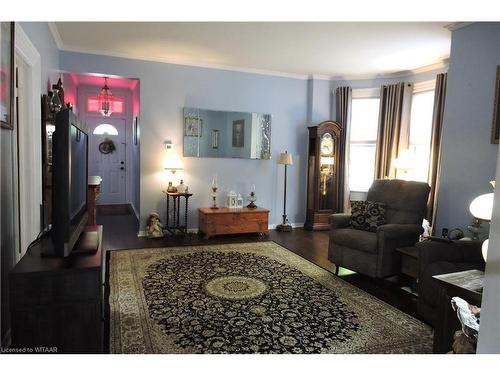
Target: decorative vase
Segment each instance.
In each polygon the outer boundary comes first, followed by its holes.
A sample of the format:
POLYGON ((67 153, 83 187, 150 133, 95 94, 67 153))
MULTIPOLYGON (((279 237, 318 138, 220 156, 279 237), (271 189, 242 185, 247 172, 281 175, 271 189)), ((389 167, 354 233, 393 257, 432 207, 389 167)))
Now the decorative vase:
POLYGON ((186 184, 185 186, 183 181, 181 178, 180 183, 177 187, 176 186, 177 192, 181 193, 185 193, 187 189, 187 188, 186 184))

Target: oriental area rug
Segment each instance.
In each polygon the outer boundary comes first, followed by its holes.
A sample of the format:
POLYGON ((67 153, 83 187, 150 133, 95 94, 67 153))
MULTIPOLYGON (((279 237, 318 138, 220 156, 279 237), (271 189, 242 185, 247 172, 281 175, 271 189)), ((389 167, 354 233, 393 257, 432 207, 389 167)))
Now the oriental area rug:
POLYGON ((325 270, 273 242, 250 243, 113 251, 110 255, 110 352, 115 353, 385 353, 432 353, 432 339, 430 327, 351 285, 325 270))

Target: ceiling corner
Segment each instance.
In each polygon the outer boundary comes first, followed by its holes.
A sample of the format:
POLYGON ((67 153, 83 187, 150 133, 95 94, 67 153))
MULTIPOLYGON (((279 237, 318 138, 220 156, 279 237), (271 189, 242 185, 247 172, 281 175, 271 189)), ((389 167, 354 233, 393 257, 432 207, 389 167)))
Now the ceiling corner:
POLYGON ((59 31, 55 22, 48 22, 48 25, 55 42, 59 50, 62 50, 63 48, 63 44, 62 39, 60 35, 59 31))
POLYGON ((475 22, 454 22, 443 26, 451 32, 455 31, 462 28, 466 27, 474 23, 475 22))

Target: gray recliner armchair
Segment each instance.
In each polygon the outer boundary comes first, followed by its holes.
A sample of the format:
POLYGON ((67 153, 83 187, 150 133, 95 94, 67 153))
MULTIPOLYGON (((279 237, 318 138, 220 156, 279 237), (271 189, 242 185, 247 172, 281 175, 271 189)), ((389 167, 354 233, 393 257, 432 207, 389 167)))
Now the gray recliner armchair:
POLYGON ((395 249, 399 247, 412 246, 416 243, 423 232, 422 223, 425 214, 430 188, 427 183, 393 179, 395 180, 375 180, 368 191, 367 200, 385 203, 386 207, 386 224, 378 227, 376 232, 372 232, 355 229, 349 226, 351 214, 333 214, 330 218, 330 234, 328 258, 338 267, 346 268, 362 274, 376 278, 384 278, 398 273, 400 269, 400 258, 395 249))

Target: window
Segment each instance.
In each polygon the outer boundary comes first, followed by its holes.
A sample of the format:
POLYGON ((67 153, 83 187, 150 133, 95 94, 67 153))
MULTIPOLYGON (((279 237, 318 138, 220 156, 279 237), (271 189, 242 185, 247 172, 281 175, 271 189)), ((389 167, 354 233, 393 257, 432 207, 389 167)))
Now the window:
MULTIPOLYGON (((123 113, 125 109, 125 107, 124 109, 125 103, 124 99, 116 97, 112 97, 114 98, 110 101, 110 108, 113 113, 123 113)), ((87 100, 87 111, 90 112, 99 112, 99 100, 97 96, 92 96, 94 97, 88 97, 87 100)))
POLYGON ((113 125, 107 124, 100 124, 94 129, 93 134, 96 135, 118 135, 118 131, 113 125))
POLYGON ((428 182, 428 177, 430 154, 430 145, 432 129, 432 121, 434 102, 434 90, 419 92, 414 93, 412 99, 411 115, 410 120, 409 149, 414 158, 414 168, 412 172, 412 179, 417 181, 428 182))
MULTIPOLYGON (((352 102, 351 127, 349 165, 349 187, 351 191, 355 191, 364 192, 369 190, 374 178, 376 143, 378 127, 378 120, 380 99, 377 97, 353 97, 352 102)), ((354 90, 353 95, 357 93, 354 90)))

